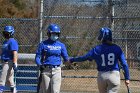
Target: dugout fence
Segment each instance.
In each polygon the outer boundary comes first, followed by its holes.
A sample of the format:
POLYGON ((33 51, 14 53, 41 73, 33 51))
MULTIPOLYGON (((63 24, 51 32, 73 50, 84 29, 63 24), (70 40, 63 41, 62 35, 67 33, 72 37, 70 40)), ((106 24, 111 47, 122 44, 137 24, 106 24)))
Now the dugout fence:
MULTIPOLYGON (((60 25, 61 29, 61 38, 60 36, 61 41, 65 43, 67 47, 69 55, 72 56, 80 55, 84 54, 93 47, 98 44, 97 38, 98 30, 102 27, 106 26, 112 28, 113 32, 113 42, 121 46, 121 47, 125 53, 130 69, 130 73, 132 82, 130 86, 133 93, 139 93, 140 84, 139 80, 140 64, 139 56, 140 57, 140 18, 140 5, 139 7, 140 1, 138 0, 26 0, 32 2, 31 7, 37 4, 38 8, 35 10, 42 14, 39 19, 39 15, 35 18, 0 18, 0 29, 2 32, 4 25, 13 25, 16 31, 15 36, 19 43, 19 53, 22 53, 19 59, 19 64, 26 64, 22 67, 29 69, 29 73, 32 68, 27 65, 35 65, 34 59, 34 55, 36 51, 37 46, 41 39, 43 40, 47 38, 47 34, 46 27, 51 23, 56 23, 60 25), (43 11, 37 11, 42 6, 43 11)), ((64 77, 61 91, 70 91, 75 93, 78 92, 82 93, 83 92, 98 92, 97 88, 96 79, 97 74, 95 62, 84 62, 79 64, 79 70, 75 70, 70 67, 64 68, 64 77), (77 82, 75 84, 71 82, 77 82)), ((125 92, 126 88, 122 82, 121 91, 125 92)), ((33 79, 29 79, 30 82, 37 82, 33 79)), ((0 37, 0 42, 2 42, 4 38, 0 37)), ((26 76, 26 72, 22 74, 26 76)), ((34 72, 31 72, 31 77, 34 72)), ((19 80, 20 83, 23 80, 19 80)), ((36 76, 32 76, 35 78, 36 76)), ((23 81, 26 83, 27 81, 23 81)), ((33 85, 35 84, 31 84, 31 86, 33 85)), ((122 78, 123 80, 123 75, 122 78)))

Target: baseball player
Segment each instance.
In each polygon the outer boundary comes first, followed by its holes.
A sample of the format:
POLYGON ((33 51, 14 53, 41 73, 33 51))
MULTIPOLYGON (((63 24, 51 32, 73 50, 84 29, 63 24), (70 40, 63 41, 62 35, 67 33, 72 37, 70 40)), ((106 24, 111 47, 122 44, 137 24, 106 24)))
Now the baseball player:
POLYGON ((125 82, 126 86, 129 86, 129 78, 130 80, 128 64, 127 63, 123 52, 121 48, 117 45, 112 43, 112 32, 110 28, 104 27, 105 28, 101 28, 99 33, 98 40, 102 42, 102 44, 98 45, 92 49, 86 54, 82 56, 71 58, 68 60, 72 63, 73 62, 79 62, 88 60, 90 61, 95 60, 96 64, 97 64, 98 76, 97 80, 98 84, 99 93, 118 93, 118 92, 120 85, 120 72, 119 64, 121 64, 124 70, 125 74, 125 82))
POLYGON ((39 78, 39 79, 38 83, 39 82, 38 86, 37 93, 60 93, 61 79, 61 69, 60 64, 61 66, 62 62, 61 56, 64 60, 64 62, 67 62, 68 60, 68 56, 66 48, 64 44, 58 40, 60 35, 60 27, 56 24, 50 24, 48 27, 47 31, 48 39, 43 41, 39 44, 36 52, 36 56, 35 59, 36 63, 40 68, 41 74, 39 78))
POLYGON ((17 69, 17 62, 18 56, 17 58, 18 52, 18 44, 17 42, 13 37, 15 31, 13 26, 6 26, 5 25, 4 30, 2 33, 5 39, 4 43, 3 41, 2 50, 1 56, 2 64, 2 71, 0 77, 0 93, 2 93, 4 89, 5 84, 6 82, 9 83, 11 90, 12 93, 16 93, 16 87, 15 87, 16 85, 14 83, 14 70, 16 73, 17 69))

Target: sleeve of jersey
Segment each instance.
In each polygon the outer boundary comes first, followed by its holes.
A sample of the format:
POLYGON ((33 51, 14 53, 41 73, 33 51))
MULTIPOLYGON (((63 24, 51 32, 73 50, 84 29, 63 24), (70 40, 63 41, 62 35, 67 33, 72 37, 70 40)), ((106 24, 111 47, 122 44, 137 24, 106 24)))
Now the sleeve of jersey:
POLYGON ((124 71, 124 76, 126 80, 130 80, 129 69, 128 65, 123 52, 122 52, 120 57, 120 61, 124 71))
POLYGON ((37 65, 42 65, 41 62, 41 55, 42 57, 41 53, 42 55, 43 44, 41 42, 38 46, 37 50, 36 51, 35 61, 37 65))
POLYGON ((10 44, 10 50, 13 51, 18 51, 18 45, 17 41, 13 40, 12 40, 10 44))
POLYGON ((62 49, 61 54, 64 60, 64 62, 68 61, 69 56, 68 55, 67 50, 64 44, 62 47, 62 49))
POLYGON ((88 60, 91 61, 93 60, 93 57, 94 49, 91 50, 86 54, 82 56, 76 57, 71 58, 70 61, 73 62, 80 62, 88 60))

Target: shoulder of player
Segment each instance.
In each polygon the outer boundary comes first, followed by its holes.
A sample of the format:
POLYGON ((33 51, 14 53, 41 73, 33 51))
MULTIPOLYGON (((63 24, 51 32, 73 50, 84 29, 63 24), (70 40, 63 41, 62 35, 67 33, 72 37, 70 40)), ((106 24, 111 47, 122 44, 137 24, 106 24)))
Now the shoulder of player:
POLYGON ((98 49, 102 47, 102 44, 98 44, 100 45, 96 45, 95 47, 92 48, 98 49))
POLYGON ((58 40, 57 39, 56 43, 62 45, 66 45, 64 43, 58 40))
POLYGON ((48 40, 44 40, 40 42, 41 45, 45 45, 50 44, 51 40, 50 42, 50 39, 46 39, 48 40))
POLYGON ((10 38, 9 41, 17 41, 13 38, 10 38))
POLYGON ((120 48, 120 46, 116 44, 112 44, 112 46, 114 46, 118 48, 120 48))
MULTIPOLYGON (((105 48, 104 44, 98 44, 100 45, 96 45, 95 47, 92 47, 97 50, 102 50, 100 49, 105 48)), ((112 45, 108 45, 111 46, 118 48, 121 48, 116 44, 110 44, 112 45)), ((106 45, 106 47, 107 47, 107 46, 106 45)))
POLYGON ((47 40, 43 40, 45 41, 40 42, 44 44, 49 41, 47 40))
POLYGON ((10 37, 9 42, 17 42, 17 40, 13 38, 11 38, 10 37))

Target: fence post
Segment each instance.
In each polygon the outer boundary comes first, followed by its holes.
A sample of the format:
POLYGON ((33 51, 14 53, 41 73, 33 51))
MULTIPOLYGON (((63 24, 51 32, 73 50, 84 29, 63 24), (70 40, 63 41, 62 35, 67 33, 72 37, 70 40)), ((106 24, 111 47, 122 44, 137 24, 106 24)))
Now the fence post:
POLYGON ((40 43, 42 40, 42 28, 43 16, 43 0, 40 0, 40 8, 39 12, 40 10, 39 19, 39 26, 40 38, 40 43))

